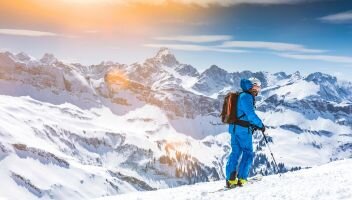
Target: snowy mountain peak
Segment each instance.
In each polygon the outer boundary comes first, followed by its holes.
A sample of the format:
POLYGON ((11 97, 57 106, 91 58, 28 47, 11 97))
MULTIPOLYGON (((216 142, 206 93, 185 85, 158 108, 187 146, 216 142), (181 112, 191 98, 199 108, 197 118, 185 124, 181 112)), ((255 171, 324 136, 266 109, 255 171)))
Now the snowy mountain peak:
POLYGON ((8 51, 3 51, 5 52, 0 52, 0 56, 1 55, 5 57, 7 57, 13 59, 15 57, 12 53, 8 51))
POLYGON ((23 52, 19 52, 21 53, 16 54, 16 58, 20 61, 27 62, 31 60, 32 58, 30 56, 23 52))
POLYGON ((156 57, 161 58, 162 56, 172 54, 170 49, 166 47, 161 47, 157 53, 156 57))
POLYGON ((14 55, 11 53, 6 51, 4 52, 0 52, 0 66, 3 67, 7 67, 5 68, 12 67, 14 66, 16 61, 15 61, 16 59, 14 55))
POLYGON ((163 47, 159 49, 159 50, 154 58, 154 60, 161 62, 162 64, 167 66, 170 67, 174 66, 180 63, 177 61, 175 56, 171 53, 170 49, 163 47))
POLYGON ((222 69, 216 65, 211 65, 209 69, 209 70, 214 71, 218 71, 221 70, 219 71, 224 70, 222 69))
POLYGON ((316 72, 311 74, 305 79, 308 81, 312 81, 317 84, 319 83, 326 82, 333 84, 337 82, 337 78, 330 75, 319 72, 316 72))
POLYGON ((182 64, 180 65, 175 69, 180 75, 194 77, 198 77, 199 75, 199 73, 196 68, 195 69, 192 65, 182 64))
POLYGON ((286 79, 288 76, 285 72, 279 72, 272 74, 277 77, 278 80, 286 79))
POLYGON ((293 79, 297 80, 302 78, 302 77, 299 71, 298 71, 294 72, 294 73, 290 75, 291 79, 293 79))
POLYGON ((105 60, 107 61, 103 61, 99 64, 97 65, 104 65, 109 66, 116 65, 120 65, 118 64, 120 63, 109 60, 105 60))
POLYGON ((229 73, 225 70, 221 68, 216 65, 211 65, 211 67, 206 70, 202 73, 202 75, 215 76, 213 75, 227 76, 225 75, 229 73))
POLYGON ((57 62, 58 62, 58 60, 53 54, 45 53, 41 59, 40 58, 40 62, 42 62, 44 64, 51 65, 57 62))

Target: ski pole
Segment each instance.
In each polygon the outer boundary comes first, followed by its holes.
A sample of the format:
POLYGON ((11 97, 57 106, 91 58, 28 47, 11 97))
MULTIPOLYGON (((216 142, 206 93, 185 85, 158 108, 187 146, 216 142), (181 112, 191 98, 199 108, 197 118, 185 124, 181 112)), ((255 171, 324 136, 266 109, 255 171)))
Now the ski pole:
POLYGON ((261 131, 264 137, 266 143, 270 152, 274 162, 275 166, 277 170, 277 171, 280 175, 281 177, 281 174, 279 172, 278 166, 275 159, 270 147, 267 139, 263 131, 261 131))

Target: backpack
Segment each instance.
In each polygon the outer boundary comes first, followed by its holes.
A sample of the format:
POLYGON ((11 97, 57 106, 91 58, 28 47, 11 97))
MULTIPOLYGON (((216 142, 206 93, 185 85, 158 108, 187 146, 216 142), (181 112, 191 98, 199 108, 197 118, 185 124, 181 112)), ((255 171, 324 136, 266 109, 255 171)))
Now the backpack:
POLYGON ((244 116, 244 113, 242 116, 238 117, 237 118, 238 101, 239 97, 242 92, 229 92, 224 98, 223 106, 221 114, 220 114, 222 122, 228 124, 232 124, 232 123, 240 125, 245 127, 249 127, 250 126, 249 122, 242 120, 238 120, 244 116))
POLYGON ((221 115, 221 121, 228 124, 233 123, 236 121, 237 116, 237 108, 238 98, 240 94, 240 92, 229 92, 224 98, 224 100, 221 115))

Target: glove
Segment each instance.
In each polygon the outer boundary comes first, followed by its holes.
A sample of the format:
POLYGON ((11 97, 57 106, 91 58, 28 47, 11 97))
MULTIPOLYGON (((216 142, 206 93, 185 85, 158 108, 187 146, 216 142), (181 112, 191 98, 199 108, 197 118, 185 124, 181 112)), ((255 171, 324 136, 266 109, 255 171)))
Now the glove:
POLYGON ((263 125, 261 129, 260 130, 264 133, 266 129, 264 124, 261 125, 263 125))
POLYGON ((252 130, 252 134, 256 131, 260 130, 261 132, 261 128, 257 126, 253 125, 251 125, 252 130))

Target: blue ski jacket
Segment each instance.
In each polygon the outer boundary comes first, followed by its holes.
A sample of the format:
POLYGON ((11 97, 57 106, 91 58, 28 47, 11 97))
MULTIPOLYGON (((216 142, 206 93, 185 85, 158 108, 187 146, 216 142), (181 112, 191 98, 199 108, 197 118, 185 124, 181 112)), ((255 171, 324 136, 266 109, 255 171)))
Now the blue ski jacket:
MULTIPOLYGON (((261 120, 257 115, 254 110, 255 109, 254 102, 254 96, 249 93, 245 92, 244 92, 240 94, 238 101, 237 113, 237 117, 241 117, 238 119, 242 120, 247 121, 251 124, 261 128, 263 127, 263 124, 261 120)), ((248 132, 249 130, 247 127, 243 127, 239 125, 230 124, 229 128, 230 130, 229 131, 230 133, 234 133, 234 127, 236 130, 236 132, 248 132)), ((243 91, 247 91, 253 87, 253 84, 247 79, 241 79, 240 85, 243 91)))

